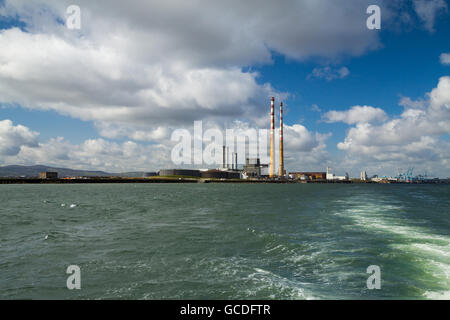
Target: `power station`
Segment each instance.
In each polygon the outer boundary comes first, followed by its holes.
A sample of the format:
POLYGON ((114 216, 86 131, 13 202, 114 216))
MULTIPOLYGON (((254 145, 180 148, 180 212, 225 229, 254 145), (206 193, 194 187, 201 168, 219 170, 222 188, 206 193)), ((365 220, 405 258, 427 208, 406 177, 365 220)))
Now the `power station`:
POLYGON ((231 167, 229 162, 230 152, 228 145, 222 145, 222 166, 216 169, 208 169, 200 170, 192 169, 188 170, 184 169, 162 169, 159 173, 160 176, 186 176, 193 177, 216 178, 221 179, 225 178, 232 179, 247 178, 284 179, 286 175, 284 164, 284 139, 283 134, 284 130, 283 121, 283 102, 280 103, 279 152, 278 174, 276 173, 275 152, 276 154, 275 137, 275 98, 271 96, 270 113, 270 150, 269 165, 261 163, 258 155, 257 158, 247 158, 242 170, 238 170, 238 154, 232 150, 231 159, 231 167))

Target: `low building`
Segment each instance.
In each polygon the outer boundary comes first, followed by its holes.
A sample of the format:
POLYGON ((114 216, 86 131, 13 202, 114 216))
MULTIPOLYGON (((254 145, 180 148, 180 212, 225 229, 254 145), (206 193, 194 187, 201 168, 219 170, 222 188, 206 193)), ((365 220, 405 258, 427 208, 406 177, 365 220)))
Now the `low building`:
POLYGON ((326 179, 326 180, 337 181, 345 181, 349 180, 349 176, 347 172, 345 175, 346 176, 337 176, 332 173, 330 168, 328 167, 327 166, 326 179))
POLYGON ((58 179, 58 173, 56 172, 41 172, 39 176, 41 180, 42 179, 58 179))
POLYGON ((242 174, 238 171, 234 171, 214 170, 207 170, 205 171, 201 171, 201 176, 202 178, 211 179, 240 179, 242 174))
POLYGON ((200 177, 200 170, 188 169, 161 169, 159 172, 159 176, 176 176, 195 177, 200 177))
POLYGON ((326 180, 326 172, 290 172, 289 175, 289 177, 293 179, 306 180, 326 180))
POLYGON ((219 170, 206 170, 208 171, 203 171, 201 172, 201 176, 202 178, 217 179, 224 179, 228 178, 228 173, 227 171, 219 170))

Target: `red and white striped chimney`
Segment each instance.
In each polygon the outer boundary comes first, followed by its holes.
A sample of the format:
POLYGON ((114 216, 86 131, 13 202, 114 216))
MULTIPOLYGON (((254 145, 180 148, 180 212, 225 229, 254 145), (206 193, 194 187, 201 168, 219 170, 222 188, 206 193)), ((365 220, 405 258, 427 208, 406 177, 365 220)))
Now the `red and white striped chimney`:
POLYGON ((281 101, 280 106, 280 134, 279 159, 279 176, 282 177, 284 176, 284 156, 283 133, 283 104, 281 101))
POLYGON ((275 148, 274 142, 275 144, 274 137, 275 124, 274 119, 274 105, 275 99, 273 96, 271 99, 271 120, 270 139, 270 154, 269 173, 269 177, 272 178, 274 177, 274 146, 275 148))

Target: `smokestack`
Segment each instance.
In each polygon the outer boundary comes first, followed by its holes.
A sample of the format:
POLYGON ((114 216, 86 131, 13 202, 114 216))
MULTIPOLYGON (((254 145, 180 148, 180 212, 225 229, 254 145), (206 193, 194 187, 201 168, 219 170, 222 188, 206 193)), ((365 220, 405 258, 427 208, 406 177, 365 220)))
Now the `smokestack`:
POLYGON ((229 147, 226 147, 226 164, 227 162, 226 167, 228 171, 229 168, 229 147))
POLYGON ((223 145, 223 163, 222 168, 225 168, 226 164, 226 147, 227 146, 223 145))
POLYGON ((232 160, 231 169, 234 170, 234 152, 232 152, 232 160))
POLYGON ((283 146, 284 148, 283 141, 283 104, 281 101, 280 106, 280 136, 279 155, 279 176, 282 177, 284 176, 284 159, 283 146))
POLYGON ((236 151, 235 156, 235 170, 238 170, 238 155, 236 151))
POLYGON ((273 96, 271 99, 271 112, 270 116, 271 121, 270 138, 270 154, 269 173, 269 177, 272 178, 274 177, 274 131, 275 127, 274 122, 274 102, 275 100, 273 96))

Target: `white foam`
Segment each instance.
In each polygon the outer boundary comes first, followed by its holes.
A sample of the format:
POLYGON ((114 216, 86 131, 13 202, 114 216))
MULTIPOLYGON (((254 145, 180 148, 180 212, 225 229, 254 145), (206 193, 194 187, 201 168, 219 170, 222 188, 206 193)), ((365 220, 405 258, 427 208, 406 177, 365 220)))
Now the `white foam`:
MULTIPOLYGON (((431 231, 423 227, 405 225, 405 222, 400 219, 395 217, 393 210, 402 208, 388 205, 371 205, 366 204, 360 205, 357 204, 352 208, 338 214, 352 219, 356 225, 368 230, 399 236, 402 240, 395 244, 391 244, 390 247, 415 256, 424 264, 424 270, 431 276, 436 279, 434 281, 444 288, 450 287, 450 237, 431 233, 431 231)), ((450 299, 450 291, 426 291, 424 296, 431 299, 450 299)))
POLYGON ((427 291, 424 295, 427 299, 438 300, 450 300, 450 291, 436 292, 431 291, 427 291))
POLYGON ((450 257, 450 245, 444 246, 440 246, 432 244, 414 243, 416 244, 412 244, 412 246, 425 252, 429 252, 430 254, 437 255, 443 257, 450 257))
MULTIPOLYGON (((272 272, 259 268, 254 268, 255 272, 249 275, 248 278, 256 282, 261 284, 260 288, 263 289, 269 287, 276 287, 282 291, 286 291, 289 292, 292 299, 304 299, 309 300, 316 299, 315 297, 309 294, 305 293, 305 291, 298 282, 294 281, 278 275, 272 272)), ((274 299, 278 297, 272 296, 271 298, 274 299)))

